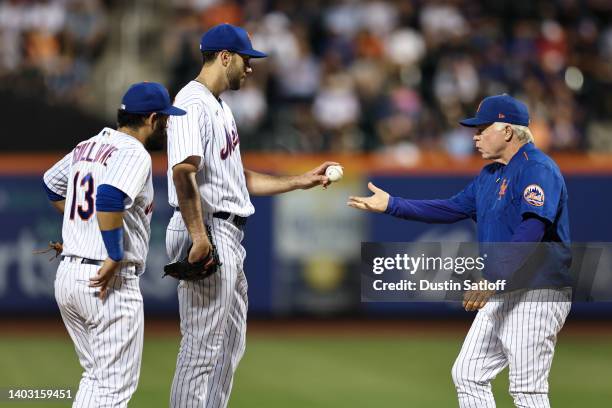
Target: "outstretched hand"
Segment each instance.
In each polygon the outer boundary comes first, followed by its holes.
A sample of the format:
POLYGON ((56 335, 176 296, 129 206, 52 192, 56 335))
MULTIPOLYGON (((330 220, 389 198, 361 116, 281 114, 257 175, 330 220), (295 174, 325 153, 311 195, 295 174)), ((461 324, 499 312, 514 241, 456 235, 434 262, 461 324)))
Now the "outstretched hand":
POLYGON ((120 263, 115 261, 110 258, 106 258, 103 264, 98 271, 96 275, 90 278, 90 287, 99 287, 100 289, 99 296, 102 301, 107 297, 108 291, 108 287, 111 281, 119 268, 120 263))
POLYGON ((374 195, 367 197, 357 197, 353 196, 349 197, 349 201, 346 203, 350 207, 375 212, 385 212, 387 208, 390 196, 387 192, 377 187, 371 182, 368 183, 368 188, 374 195))
POLYGON ((325 176, 325 172, 328 167, 332 165, 340 165, 339 163, 330 161, 326 161, 314 169, 296 177, 296 183, 298 188, 306 190, 319 185, 323 186, 323 188, 327 188, 331 183, 331 182, 327 176, 325 176))

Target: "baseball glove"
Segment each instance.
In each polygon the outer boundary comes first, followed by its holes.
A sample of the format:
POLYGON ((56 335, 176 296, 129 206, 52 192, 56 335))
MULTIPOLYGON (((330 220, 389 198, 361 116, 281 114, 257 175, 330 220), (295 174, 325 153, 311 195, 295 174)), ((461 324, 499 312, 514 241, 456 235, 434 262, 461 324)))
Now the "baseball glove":
POLYGON ((33 254, 44 254, 48 253, 52 251, 55 251, 55 255, 48 259, 51 261, 56 258, 62 253, 63 249, 63 244, 59 242, 51 241, 50 241, 48 245, 48 248, 41 250, 35 250, 34 249, 33 254))
POLYGON ((211 231, 209 226, 206 226, 207 233, 211 244, 211 249, 205 259, 191 264, 188 260, 189 253, 191 249, 191 245, 187 252, 187 256, 181 260, 164 266, 164 273, 163 277, 168 276, 181 280, 192 281, 202 280, 217 272, 221 264, 217 250, 212 237, 211 231))

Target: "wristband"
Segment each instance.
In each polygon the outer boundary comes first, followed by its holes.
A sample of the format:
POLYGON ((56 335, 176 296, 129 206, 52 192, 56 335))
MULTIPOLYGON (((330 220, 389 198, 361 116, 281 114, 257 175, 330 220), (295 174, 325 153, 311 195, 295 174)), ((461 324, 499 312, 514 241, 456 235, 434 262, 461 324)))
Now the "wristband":
POLYGON ((102 237, 108 254, 108 257, 117 262, 121 261, 124 255, 123 242, 123 229, 124 228, 120 227, 112 230, 101 230, 102 237))

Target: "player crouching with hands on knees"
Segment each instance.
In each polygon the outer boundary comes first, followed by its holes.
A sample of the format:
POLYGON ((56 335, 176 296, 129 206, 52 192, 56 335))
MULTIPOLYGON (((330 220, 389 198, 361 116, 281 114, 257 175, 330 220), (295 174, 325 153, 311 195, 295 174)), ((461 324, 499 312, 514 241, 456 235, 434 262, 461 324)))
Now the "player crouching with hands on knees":
POLYGON ((504 367, 509 366, 510 392, 517 407, 549 407, 548 381, 557 335, 564 323, 571 306, 571 277, 569 271, 571 260, 568 211, 568 196, 564 180, 558 167, 553 160, 535 147, 529 127, 529 116, 526 105, 506 94, 484 98, 475 117, 459 122, 464 126, 476 128, 473 140, 483 159, 493 161, 461 192, 449 199, 433 200, 411 200, 394 197, 370 183, 368 187, 374 194, 369 197, 349 197, 348 205, 355 208, 388 214, 400 218, 431 223, 451 223, 470 218, 477 222, 478 239, 482 246, 491 243, 547 243, 553 249, 519 286, 513 284, 523 271, 522 267, 532 259, 534 244, 517 251, 507 244, 497 263, 486 266, 484 276, 489 281, 506 280, 511 288, 503 292, 479 290, 465 292, 463 304, 466 310, 478 310, 452 371, 460 407, 496 407, 490 383, 504 367))
POLYGON ((84 370, 74 402, 73 407, 126 407, 137 386, 140 369, 143 341, 143 303, 139 285, 139 275, 143 273, 148 250, 153 201, 151 158, 143 145, 165 138, 168 115, 185 115, 184 111, 172 106, 167 90, 158 83, 140 83, 131 86, 124 96, 118 114, 118 129, 105 128, 97 135, 80 143, 69 153, 44 174, 44 181, 48 196, 55 208, 63 214, 63 250, 55 282, 55 295, 64 323, 75 346, 80 363, 84 370))

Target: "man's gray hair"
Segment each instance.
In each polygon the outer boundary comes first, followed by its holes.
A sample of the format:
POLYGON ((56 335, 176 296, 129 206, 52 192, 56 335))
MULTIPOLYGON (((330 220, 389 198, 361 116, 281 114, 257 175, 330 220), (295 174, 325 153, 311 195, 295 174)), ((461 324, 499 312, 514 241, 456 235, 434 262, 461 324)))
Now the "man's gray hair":
POLYGON ((517 137, 519 141, 524 142, 522 143, 534 142, 534 138, 529 128, 530 127, 525 126, 512 124, 501 122, 495 122, 496 129, 499 130, 507 126, 509 126, 512 128, 513 132, 517 137))

